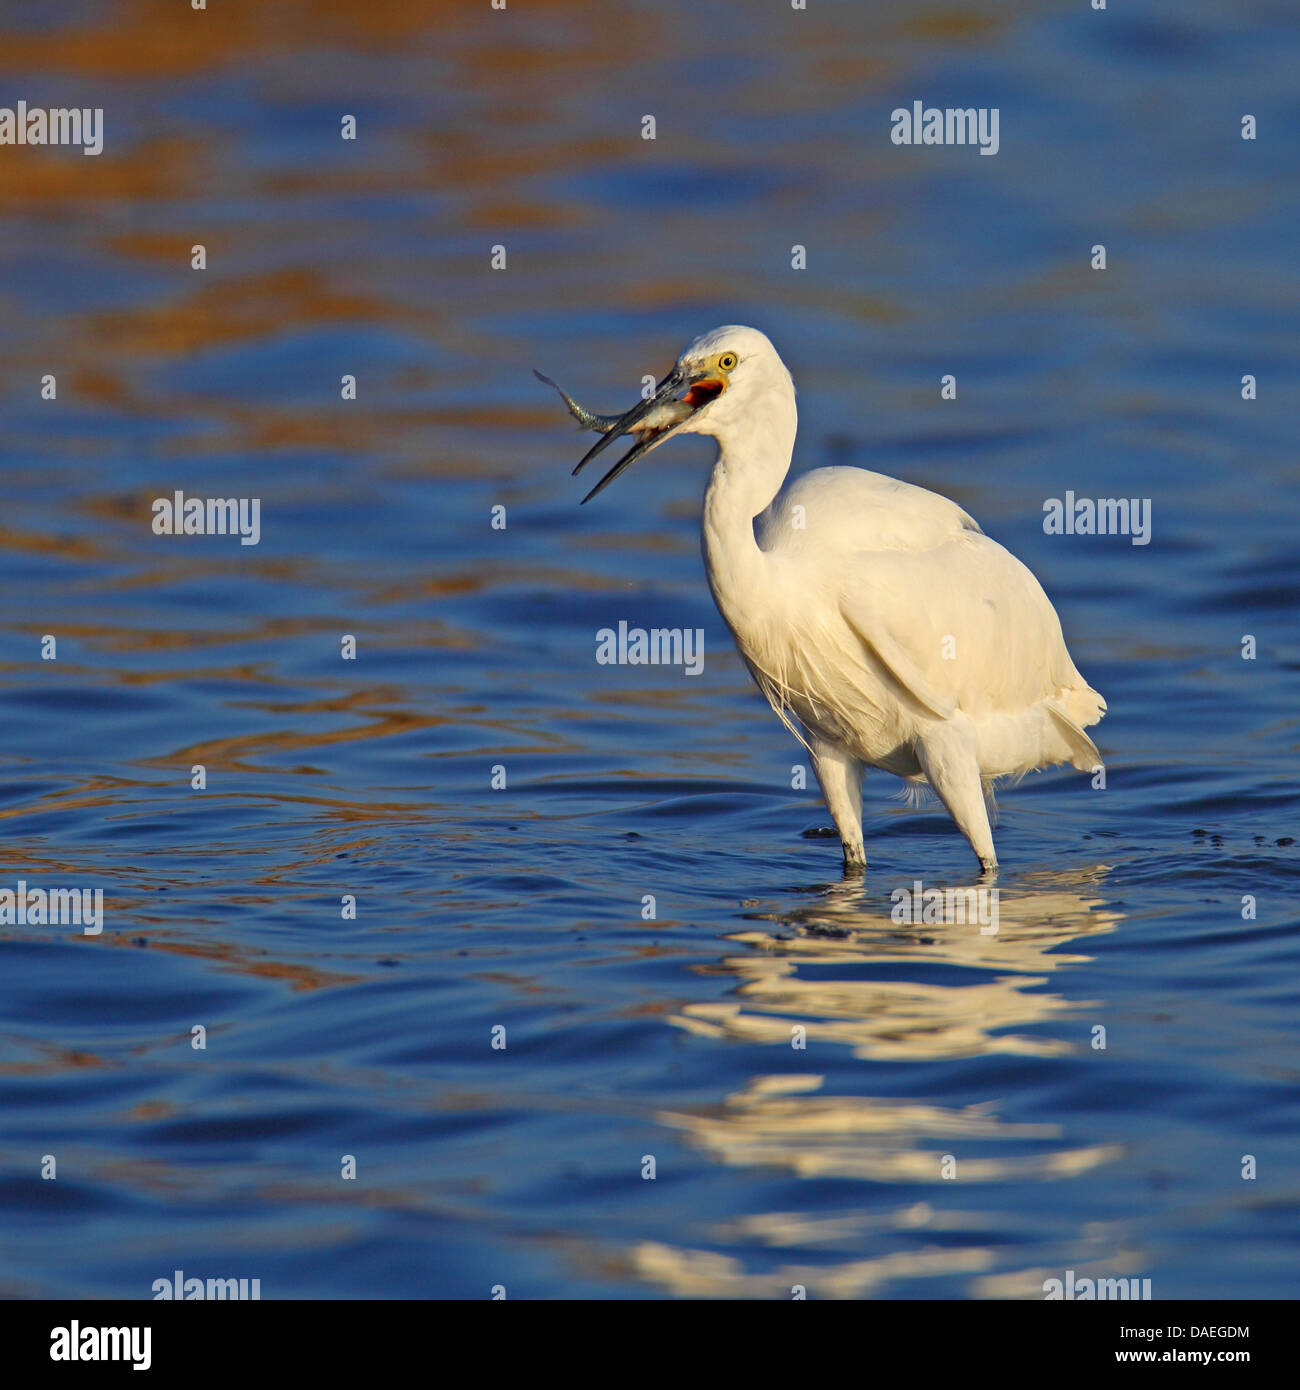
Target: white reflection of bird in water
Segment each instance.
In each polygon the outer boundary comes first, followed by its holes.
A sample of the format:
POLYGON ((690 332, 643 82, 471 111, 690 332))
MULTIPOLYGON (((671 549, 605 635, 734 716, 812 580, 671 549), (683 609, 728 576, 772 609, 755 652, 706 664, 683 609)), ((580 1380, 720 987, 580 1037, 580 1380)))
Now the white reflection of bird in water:
POLYGON ((714 436, 719 452, 703 501, 703 546, 712 595, 752 676, 780 718, 806 746, 843 845, 845 866, 864 867, 860 782, 867 765, 936 791, 989 874, 997 867, 989 816, 994 781, 1063 762, 1089 772, 1101 767, 1100 753, 1082 729, 1100 720, 1107 704, 1079 673, 1067 651, 1057 615, 1033 574, 952 501, 922 488, 855 467, 817 468, 781 490, 790 465, 797 423, 793 380, 765 334, 749 327, 715 329, 689 345, 651 396, 620 417, 597 416, 564 397, 579 423, 604 435, 579 463, 576 472, 622 435, 635 435, 635 445, 583 499, 588 501, 635 461, 677 433, 714 436))
POLYGON ((720 1164, 824 1183, 828 1179, 864 1182, 853 1206, 827 1207, 828 1189, 780 1186, 780 1208, 748 1211, 710 1229, 711 1240, 729 1253, 641 1241, 629 1253, 635 1273, 683 1296, 776 1297, 798 1284, 815 1297, 867 1297, 908 1280, 968 1276, 967 1295, 1039 1298, 1066 1249, 1071 1267, 1104 1274, 1142 1269, 1139 1231, 1125 1215, 1080 1223, 1068 1202, 1046 1219, 1040 1203, 1024 1200, 1029 1185, 1095 1173, 1123 1157, 1123 1146, 1050 1123, 1007 1117, 1001 1096, 1008 1075, 996 1058, 1051 1059, 1093 1056, 1096 1001, 1069 997, 1065 989, 1071 965, 1088 959, 1088 939, 1115 931, 1123 917, 1103 899, 1104 865, 1084 873, 1028 875, 1030 891, 1002 895, 998 936, 985 936, 969 924, 903 929, 855 883, 834 884, 815 905, 754 915, 781 930, 750 929, 728 936, 742 950, 720 960, 716 970, 739 981, 726 1000, 686 1004, 667 1021, 701 1039, 769 1045, 774 1061, 715 1103, 660 1111, 658 1118, 720 1164), (920 1064, 914 1091, 893 1072, 866 1071, 851 1085, 828 1049, 847 1045, 862 1063, 920 1064), (955 1198, 942 1164, 945 1154, 957 1155, 963 1187, 980 1186, 983 1196, 955 1198), (795 1027, 801 1028, 812 1072, 790 1072, 785 1062, 795 1027), (936 1095, 936 1064, 984 1058, 936 1095), (762 1252, 775 1247, 787 1252, 774 1269, 762 1252), (870 1095, 875 1077, 889 1077, 885 1093, 870 1095))
POLYGON ((1091 1001, 1075 1001, 1049 987, 1053 975, 1090 958, 1065 947, 1114 930, 1123 916, 1101 896, 1101 865, 1087 875, 1029 874, 1022 881, 1025 892, 999 891, 999 933, 990 937, 971 924, 938 923, 921 928, 896 925, 887 903, 873 903, 859 884, 835 884, 813 905, 746 914, 756 923, 775 922, 777 931, 758 926, 726 936, 744 950, 722 958, 714 969, 739 981, 724 999, 686 1004, 669 1021, 699 1036, 789 1046, 792 1025, 802 1025, 809 1043, 846 1045, 862 1060, 901 1062, 1004 1054, 1050 1058, 1075 1052, 1080 1045, 1038 1030, 1039 1025, 1070 1015, 1091 1001), (961 984, 935 976, 935 967, 970 972, 961 984))

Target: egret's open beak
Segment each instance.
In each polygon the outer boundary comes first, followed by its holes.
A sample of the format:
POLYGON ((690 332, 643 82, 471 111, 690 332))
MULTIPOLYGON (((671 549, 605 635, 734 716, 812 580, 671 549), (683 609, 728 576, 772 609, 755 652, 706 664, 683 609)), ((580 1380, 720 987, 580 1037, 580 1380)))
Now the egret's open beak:
POLYGON ((662 443, 702 407, 721 393, 725 384, 708 373, 701 373, 692 378, 680 367, 676 367, 658 385, 651 396, 617 419, 613 425, 572 470, 575 476, 616 438, 633 433, 638 441, 582 500, 584 504, 602 490, 634 462, 662 443))

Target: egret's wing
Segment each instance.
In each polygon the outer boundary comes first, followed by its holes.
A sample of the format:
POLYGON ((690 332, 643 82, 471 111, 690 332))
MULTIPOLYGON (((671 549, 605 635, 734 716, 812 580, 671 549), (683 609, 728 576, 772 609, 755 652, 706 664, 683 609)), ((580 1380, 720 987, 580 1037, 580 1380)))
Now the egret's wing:
POLYGON ((1088 689, 1069 657, 1055 611, 1031 571, 1005 549, 979 532, 965 530, 925 549, 863 549, 845 557, 840 590, 840 612, 870 659, 883 665, 916 701, 948 718, 955 707, 976 719, 1022 712, 1043 701, 1059 700, 1066 691, 1088 689))
POLYGON ((914 712, 930 718, 950 719, 955 708, 953 701, 929 680, 913 658, 882 625, 859 624, 854 618, 851 606, 841 606, 841 613, 876 675, 897 698, 914 712))
POLYGON ((796 479, 755 522, 760 546, 791 559, 802 579, 821 599, 806 610, 807 638, 800 656, 811 685, 842 705, 843 718, 850 724, 860 712, 849 706, 855 671, 871 674, 914 713, 946 719, 959 709, 976 719, 1023 712, 1043 701, 1055 701, 1075 729, 1096 722, 1106 705, 1077 672, 1066 648, 1057 615, 1034 575, 1012 554, 983 534, 971 516, 947 497, 861 468, 819 468, 796 479), (851 649, 845 650, 814 613, 838 610, 851 649))

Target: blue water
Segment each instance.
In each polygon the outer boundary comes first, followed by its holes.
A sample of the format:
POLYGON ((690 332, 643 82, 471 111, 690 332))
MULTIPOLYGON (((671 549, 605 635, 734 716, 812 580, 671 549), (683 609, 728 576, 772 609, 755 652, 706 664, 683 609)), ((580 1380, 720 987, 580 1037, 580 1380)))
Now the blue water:
POLYGON ((159 1277, 259 1277, 263 1297, 790 1297, 1041 1297, 1048 1278, 1149 1276, 1155 1297, 1294 1297, 1300 1265, 1297 748, 1300 294, 1295 15, 1282 5, 863 6, 753 7, 742 25, 723 3, 329 6, 301 1, 274 9, 52 5, 0 34, 1 101, 104 106, 105 154, 0 147, 0 458, 5 482, 0 597, 0 884, 102 888, 105 930, 0 925, 0 1295, 149 1297, 159 1277), (1054 600, 1079 669, 1107 697, 1105 790, 1067 769, 1032 777, 1002 797, 1000 931, 890 921, 893 888, 971 883, 971 853, 940 808, 907 809, 884 774, 867 777, 867 880, 845 883, 816 790, 791 787, 802 753, 751 686, 705 587, 696 530, 709 444, 674 442, 580 510, 579 438, 529 368, 540 366, 595 409, 623 409, 697 332, 731 321, 768 331, 800 386, 799 467, 856 463, 945 492, 1030 565, 1054 600), (889 111, 912 103, 999 106, 1001 151, 891 145, 889 111), (261 543, 152 534, 150 503, 173 493, 261 498, 261 543), (596 632, 619 623, 704 629, 705 670, 598 665, 596 632), (1066 494, 1150 498, 1151 540, 1044 534, 1043 501, 1066 494))

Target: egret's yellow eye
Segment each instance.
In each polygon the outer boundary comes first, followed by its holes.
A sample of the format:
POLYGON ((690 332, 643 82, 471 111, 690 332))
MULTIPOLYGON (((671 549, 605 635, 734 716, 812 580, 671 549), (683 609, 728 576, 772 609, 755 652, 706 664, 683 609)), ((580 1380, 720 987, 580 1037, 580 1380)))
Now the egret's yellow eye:
POLYGON ((737 366, 738 359, 735 353, 728 352, 721 355, 718 360, 718 365, 720 369, 728 372, 732 370, 737 366))

